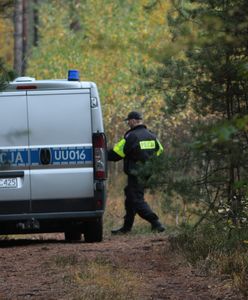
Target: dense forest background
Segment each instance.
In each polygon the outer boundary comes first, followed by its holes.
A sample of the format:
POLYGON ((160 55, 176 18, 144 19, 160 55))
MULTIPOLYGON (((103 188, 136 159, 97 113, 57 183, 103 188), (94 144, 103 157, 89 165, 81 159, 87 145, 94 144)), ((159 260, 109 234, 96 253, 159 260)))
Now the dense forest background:
MULTIPOLYGON (((165 147, 165 154, 151 162, 141 170, 144 175, 151 167, 154 174, 150 177, 149 184, 151 189, 162 192, 163 198, 167 208, 178 217, 177 223, 187 227, 191 224, 195 230, 201 225, 205 224, 212 241, 199 248, 199 255, 208 257, 210 249, 221 247, 229 241, 230 250, 237 242, 242 249, 247 250, 248 200, 247 196, 248 108, 248 8, 246 0, 138 0, 134 1, 112 0, 54 0, 50 1, 26 0, 7 1, 2 0, 0 15, 0 52, 3 83, 13 75, 27 75, 39 79, 66 78, 68 69, 79 69, 80 79, 96 82, 99 88, 103 109, 106 132, 110 145, 117 141, 126 129, 123 119, 130 110, 140 110, 151 130, 155 131, 165 147)), ((191 252, 194 245, 192 234, 183 238, 191 252)), ((247 264, 243 271, 246 275, 248 268, 247 264)), ((202 236, 206 238, 206 230, 202 236)))

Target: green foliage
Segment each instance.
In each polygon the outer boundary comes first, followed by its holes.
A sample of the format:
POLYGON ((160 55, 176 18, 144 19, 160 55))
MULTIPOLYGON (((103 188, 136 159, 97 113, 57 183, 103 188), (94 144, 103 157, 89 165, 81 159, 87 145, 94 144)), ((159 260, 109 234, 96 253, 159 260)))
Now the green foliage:
POLYGON ((1 3, 0 10, 0 14, 6 14, 10 11, 9 10, 13 8, 14 4, 14 0, 2 0, 1 3))
POLYGON ((223 251, 230 254, 236 249, 243 251, 247 250, 246 242, 248 237, 247 232, 247 228, 238 231, 234 228, 230 228, 227 224, 221 224, 221 223, 209 226, 210 224, 206 223, 192 231, 192 228, 185 228, 184 231, 174 238, 174 245, 180 245, 181 248, 182 246, 193 263, 200 259, 206 259, 210 255, 214 253, 223 251), (192 253, 195 256, 191 257, 192 253))
POLYGON ((168 120, 173 120, 174 128, 169 139, 171 146, 164 160, 158 163, 160 171, 152 177, 154 185, 162 185, 162 190, 172 197, 176 194, 182 197, 184 201, 200 205, 204 217, 214 217, 219 218, 219 209, 223 206, 227 208, 229 212, 226 217, 231 219, 235 226, 246 226, 248 218, 247 209, 248 205, 247 190, 248 175, 247 170, 247 128, 248 102, 247 67, 248 51, 246 36, 248 26, 246 1, 234 0, 228 2, 212 1, 174 1, 174 7, 169 16, 169 23, 171 30, 171 49, 179 49, 171 55, 164 55, 159 57, 159 61, 162 65, 156 70, 142 72, 144 80, 143 86, 160 91, 165 101, 164 113, 168 120), (184 121, 189 120, 189 125, 184 121))
POLYGON ((213 220, 212 220, 214 224, 210 224, 210 222, 204 222, 196 229, 190 226, 186 226, 182 227, 180 233, 174 235, 174 237, 171 237, 171 245, 176 248, 178 247, 184 250, 184 252, 188 258, 192 263, 196 263, 200 260, 204 260, 212 254, 219 252, 232 253, 235 249, 239 249, 243 251, 247 251, 247 245, 246 243, 248 238, 247 227, 240 230, 231 226, 231 224, 225 221, 221 221, 216 224, 214 218, 213 220))
POLYGON ((13 71, 12 70, 8 70, 5 65, 3 60, 0 57, 0 91, 4 90, 4 87, 5 89, 7 83, 12 80, 14 79, 15 75, 13 71))
POLYGON ((230 227, 230 224, 223 222, 216 223, 213 219, 212 224, 208 222, 203 223, 196 229, 189 226, 182 227, 179 232, 170 237, 171 246, 173 250, 178 250, 182 251, 187 259, 193 264, 198 266, 201 272, 208 273, 206 274, 213 273, 219 275, 226 274, 233 280, 233 285, 242 292, 244 296, 248 295, 247 283, 248 269, 248 262, 247 258, 248 246, 248 234, 247 227, 240 229, 230 227))
POLYGON ((248 268, 247 255, 248 198, 247 131, 248 101, 247 66, 248 53, 247 38, 248 23, 247 18, 248 12, 247 3, 243 0, 219 1, 199 1, 174 1, 174 6, 169 15, 169 22, 171 30, 171 50, 157 58, 161 64, 159 68, 142 71, 143 81, 142 88, 153 89, 162 93, 165 103, 163 111, 167 119, 165 124, 168 131, 167 136, 169 144, 162 159, 153 162, 152 174, 148 182, 153 189, 160 188, 165 194, 166 201, 172 206, 181 202, 180 209, 186 211, 186 217, 177 235, 171 238, 172 246, 181 249, 192 263, 201 262, 207 270, 214 269, 220 273, 229 274, 238 288, 247 296, 247 272, 248 268), (167 126, 173 124, 173 129, 167 126))

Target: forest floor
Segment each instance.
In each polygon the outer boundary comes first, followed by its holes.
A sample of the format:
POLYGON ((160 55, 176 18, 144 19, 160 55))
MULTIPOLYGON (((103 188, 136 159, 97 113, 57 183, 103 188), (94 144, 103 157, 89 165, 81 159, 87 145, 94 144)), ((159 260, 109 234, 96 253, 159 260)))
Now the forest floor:
POLYGON ((110 236, 104 237, 104 242, 88 244, 84 242, 66 243, 62 234, 50 234, 36 235, 0 241, 0 265, 1 269, 0 284, 0 299, 38 299, 107 299, 218 299, 244 299, 234 289, 229 278, 219 278, 207 275, 200 269, 195 269, 184 260, 182 256, 170 249, 167 234, 132 234, 120 236, 110 236))

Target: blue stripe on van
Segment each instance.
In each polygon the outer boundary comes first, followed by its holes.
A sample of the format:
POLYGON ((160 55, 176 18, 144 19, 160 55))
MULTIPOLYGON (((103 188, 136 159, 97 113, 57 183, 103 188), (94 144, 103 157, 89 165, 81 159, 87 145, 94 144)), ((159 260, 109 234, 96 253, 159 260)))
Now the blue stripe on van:
MULTIPOLYGON (((92 146, 80 146, 76 147, 53 147, 49 148, 44 146, 45 149, 49 149, 50 153, 50 164, 57 165, 62 165, 71 164, 69 165, 92 163, 93 158, 92 153, 92 146)), ((31 148, 30 150, 28 148, 24 149, 0 149, 0 164, 9 164, 12 166, 37 166, 42 164, 40 160, 40 152, 42 148, 31 148), (31 155, 29 157, 29 150, 31 155)))
POLYGON ((28 149, 0 149, 0 164, 3 165, 10 165, 8 164, 15 166, 25 166, 29 165, 29 162, 28 149))

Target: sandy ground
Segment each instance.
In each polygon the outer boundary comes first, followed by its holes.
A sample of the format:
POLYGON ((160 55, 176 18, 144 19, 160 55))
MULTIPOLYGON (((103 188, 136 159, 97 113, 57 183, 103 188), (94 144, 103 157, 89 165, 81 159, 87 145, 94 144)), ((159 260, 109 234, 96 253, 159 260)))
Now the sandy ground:
MULTIPOLYGON (((47 234, 24 237, 0 242, 0 264, 1 268, 0 287, 0 299, 98 299, 102 297, 94 295, 83 296, 82 292, 83 288, 79 281, 75 280, 76 269, 85 262, 93 261, 100 258, 111 266, 112 270, 124 269, 133 275, 132 280, 137 279, 137 292, 133 298, 140 299, 243 299, 232 289, 229 278, 217 278, 209 277, 199 270, 194 269, 177 254, 170 250, 167 234, 159 234, 114 236, 105 237, 102 243, 87 244, 83 241, 75 243, 65 243, 62 234, 47 234)), ((124 297, 120 299, 128 299, 128 296, 124 297)))

